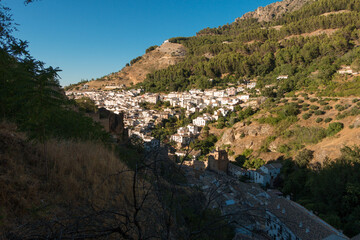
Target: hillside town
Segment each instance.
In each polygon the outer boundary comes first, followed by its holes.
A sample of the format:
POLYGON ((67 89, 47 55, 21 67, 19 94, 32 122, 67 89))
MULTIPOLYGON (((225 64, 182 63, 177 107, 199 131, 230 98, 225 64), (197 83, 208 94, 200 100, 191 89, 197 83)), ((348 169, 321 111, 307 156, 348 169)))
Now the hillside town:
POLYGON ((158 149, 162 144, 159 139, 152 138, 151 133, 155 126, 164 120, 173 117, 179 118, 184 112, 186 116, 201 112, 210 106, 217 109, 214 114, 204 113, 195 118, 187 126, 178 128, 176 133, 170 136, 170 140, 176 143, 173 147, 167 148, 169 158, 182 168, 188 181, 188 185, 192 187, 197 186, 205 191, 211 207, 220 209, 223 215, 228 215, 235 226, 236 239, 345 239, 349 239, 340 231, 331 226, 314 214, 273 188, 274 182, 280 173, 282 165, 276 162, 270 162, 257 169, 244 169, 229 160, 227 151, 217 147, 203 159, 199 160, 200 152, 183 148, 199 137, 202 128, 215 121, 221 116, 225 116, 234 110, 237 105, 244 107, 258 106, 258 99, 250 97, 249 91, 255 87, 255 82, 244 86, 232 87, 222 90, 211 89, 203 91, 195 89, 187 92, 172 92, 168 94, 161 94, 143 93, 141 89, 137 89, 114 91, 69 91, 65 93, 69 98, 78 99, 85 97, 92 99, 98 107, 123 115, 124 126, 128 129, 129 136, 137 136, 143 140, 145 152, 158 149), (144 103, 149 103, 155 105, 161 102, 167 102, 166 106, 159 110, 149 109, 145 107, 144 103))
POLYGON ((223 90, 210 89, 204 91, 197 89, 191 90, 187 92, 172 92, 168 94, 161 94, 143 93, 141 89, 137 89, 113 91, 87 91, 86 83, 83 87, 84 91, 67 91, 66 94, 70 99, 80 99, 86 97, 94 101, 98 108, 104 108, 115 113, 124 112, 124 123, 129 132, 129 136, 139 136, 144 142, 144 149, 149 150, 160 146, 160 141, 151 136, 152 129, 163 121, 173 117, 179 118, 184 111, 186 118, 192 114, 201 112, 209 107, 217 109, 214 114, 204 113, 193 120, 192 123, 184 127, 180 127, 174 135, 170 136, 170 140, 175 142, 179 149, 187 145, 198 137, 200 130, 210 122, 215 121, 221 116, 225 116, 236 108, 237 104, 243 107, 248 106, 257 106, 257 98, 250 98, 249 90, 254 89, 256 82, 250 82, 237 87, 230 87, 223 90), (161 102, 167 103, 167 107, 160 109, 162 110, 146 109, 142 104, 147 103, 155 105, 161 102))

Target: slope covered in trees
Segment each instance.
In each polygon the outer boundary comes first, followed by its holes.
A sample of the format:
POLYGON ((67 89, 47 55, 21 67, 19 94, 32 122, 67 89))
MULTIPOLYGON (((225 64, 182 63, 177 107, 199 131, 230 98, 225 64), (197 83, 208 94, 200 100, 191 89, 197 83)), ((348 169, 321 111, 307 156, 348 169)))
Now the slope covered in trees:
POLYGON ((188 55, 183 62, 163 70, 157 71, 148 75, 142 86, 148 91, 158 92, 163 91, 177 91, 195 88, 209 88, 217 85, 220 86, 230 82, 238 82, 244 80, 257 79, 260 87, 266 84, 275 83, 282 93, 305 88, 317 88, 329 84, 340 65, 350 65, 357 60, 359 51, 357 47, 359 43, 360 11, 359 1, 351 0, 319 0, 307 4, 299 10, 285 15, 281 18, 270 22, 259 22, 255 19, 245 19, 217 28, 201 30, 197 36, 187 38, 181 37, 170 39, 171 42, 184 44, 188 51, 188 55), (317 35, 312 33, 320 29, 331 30, 332 34, 317 35), (281 74, 289 75, 289 79, 278 82, 275 77, 281 74), (323 14, 341 10, 348 10, 335 14, 323 14), (319 74, 314 77, 312 73, 319 70, 319 74), (215 80, 209 83, 209 79, 215 80))

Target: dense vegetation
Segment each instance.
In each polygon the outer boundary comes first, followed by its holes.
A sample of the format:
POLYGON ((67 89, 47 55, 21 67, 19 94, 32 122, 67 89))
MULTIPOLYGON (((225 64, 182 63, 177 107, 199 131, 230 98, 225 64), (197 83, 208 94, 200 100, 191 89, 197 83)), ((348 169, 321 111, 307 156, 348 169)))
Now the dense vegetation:
POLYGON ((360 224, 360 151, 359 145, 352 147, 344 147, 341 151, 343 155, 334 161, 327 161, 322 165, 312 165, 309 163, 313 157, 313 152, 309 150, 303 150, 295 157, 295 161, 289 160, 286 161, 282 170, 284 181, 282 188, 283 192, 290 195, 297 201, 307 208, 312 210, 322 218, 336 228, 343 229, 345 234, 349 236, 353 236, 359 233, 360 224))
MULTIPOLYGON (((324 89, 324 95, 338 88, 346 88, 342 85, 331 81, 337 69, 343 64, 354 65, 359 61, 360 50, 356 47, 359 40, 360 14, 359 2, 347 0, 340 1, 334 0, 321 0, 310 4, 298 11, 287 15, 276 21, 268 23, 258 22, 252 19, 239 21, 218 28, 201 30, 196 37, 186 38, 182 37, 170 39, 171 42, 181 43, 189 50, 185 61, 166 69, 157 71, 148 75, 146 80, 142 85, 146 90, 155 92, 164 91, 181 91, 196 87, 202 89, 229 83, 236 83, 248 79, 258 78, 258 87, 262 87, 266 84, 275 83, 278 95, 302 88, 316 89, 320 86, 326 86, 332 90, 324 89), (338 31, 329 36, 325 34, 314 36, 303 36, 295 38, 290 38, 291 36, 314 32, 319 29, 334 29, 338 31), (281 74, 289 75, 288 79, 277 81, 276 77, 281 74), (321 15, 325 13, 340 10, 349 10, 338 14, 321 15), (272 27, 282 25, 279 31, 272 27)), ((358 80, 346 84, 357 90, 359 86, 358 80)), ((356 94, 356 90, 354 90, 344 94, 356 94)))
POLYGON ((109 137, 102 127, 80 112, 74 110, 76 107, 76 103, 68 100, 65 95, 59 84, 57 72, 61 71, 57 68, 45 67, 43 62, 34 59, 27 51, 27 43, 14 38, 11 34, 14 28, 11 17, 7 11, 1 11, 2 23, 0 43, 1 44, 0 53, 0 120, 5 119, 16 123, 20 129, 27 132, 31 138, 43 142, 47 139, 52 137, 65 139, 94 140, 108 141, 109 137))

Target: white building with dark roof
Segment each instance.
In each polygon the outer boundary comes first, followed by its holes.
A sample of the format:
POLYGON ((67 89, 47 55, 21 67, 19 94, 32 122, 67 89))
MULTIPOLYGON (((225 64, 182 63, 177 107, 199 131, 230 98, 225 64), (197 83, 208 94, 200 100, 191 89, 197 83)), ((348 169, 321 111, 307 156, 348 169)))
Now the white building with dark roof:
POLYGON ((284 239, 295 240, 313 240, 317 239, 328 240, 344 240, 349 239, 340 231, 331 226, 311 212, 300 205, 288 199, 275 195, 270 192, 271 200, 266 203, 266 217, 265 230, 267 234, 271 239, 280 240, 284 239))
POLYGON ((251 171, 250 169, 249 174, 250 178, 252 181, 261 185, 264 186, 270 185, 275 178, 280 174, 280 172, 282 165, 279 163, 269 163, 271 164, 266 164, 254 171, 251 171))

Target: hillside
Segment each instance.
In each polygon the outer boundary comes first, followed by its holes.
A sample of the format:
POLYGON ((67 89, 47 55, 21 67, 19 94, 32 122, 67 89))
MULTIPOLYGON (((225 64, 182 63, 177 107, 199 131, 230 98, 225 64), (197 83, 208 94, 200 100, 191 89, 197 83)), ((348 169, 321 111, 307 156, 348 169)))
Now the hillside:
POLYGON ((228 149, 234 152, 232 159, 235 160, 236 156, 243 154, 243 152, 249 149, 253 151, 253 157, 259 157, 267 161, 279 158, 280 156, 289 157, 295 157, 299 150, 305 148, 312 150, 314 154, 313 163, 317 162, 322 164, 326 158, 335 159, 341 155, 341 148, 344 146, 352 146, 357 144, 360 137, 360 106, 358 98, 318 98, 314 96, 305 98, 300 94, 293 98, 284 98, 274 102, 269 101, 263 106, 261 110, 248 119, 251 123, 240 122, 236 123, 232 127, 223 129, 222 131, 217 133, 220 138, 216 145, 220 147, 229 146, 228 149), (335 121, 344 125, 336 135, 327 138, 324 134, 329 125, 335 121), (296 119, 284 118, 278 117, 282 114, 281 108, 292 106, 297 107, 296 119))
POLYGON ((253 13, 230 24, 215 28, 207 28, 199 31, 196 36, 186 38, 182 37, 172 38, 170 42, 179 43, 186 47, 188 53, 183 62, 162 70, 149 74, 143 83, 139 85, 148 91, 155 92, 181 91, 196 88, 204 89, 214 87, 223 87, 230 83, 240 83, 247 80, 258 79, 258 88, 268 84, 275 84, 280 92, 284 93, 304 88, 319 89, 336 84, 329 84, 337 71, 344 65, 357 65, 359 51, 357 47, 359 43, 360 11, 360 2, 355 0, 320 0, 316 1, 296 1, 275 3, 264 10, 264 16, 271 15, 271 11, 282 11, 273 6, 284 6, 288 4, 287 14, 282 14, 270 21, 259 21, 253 13), (275 78, 280 75, 289 75, 288 79, 280 82, 275 78), (313 76, 312 72, 318 72, 317 76, 313 76), (209 84, 209 79, 214 79, 209 84))
MULTIPOLYGON (((146 53, 140 58, 132 64, 115 73, 112 73, 101 78, 86 83, 89 87, 89 89, 100 90, 108 89, 112 89, 122 85, 124 85, 128 87, 134 84, 141 83, 145 79, 147 74, 155 71, 167 68, 169 66, 174 65, 182 61, 186 54, 186 49, 180 44, 165 42, 165 43, 146 53)), ((74 89, 81 86, 77 85, 73 85, 70 89, 74 89)))

